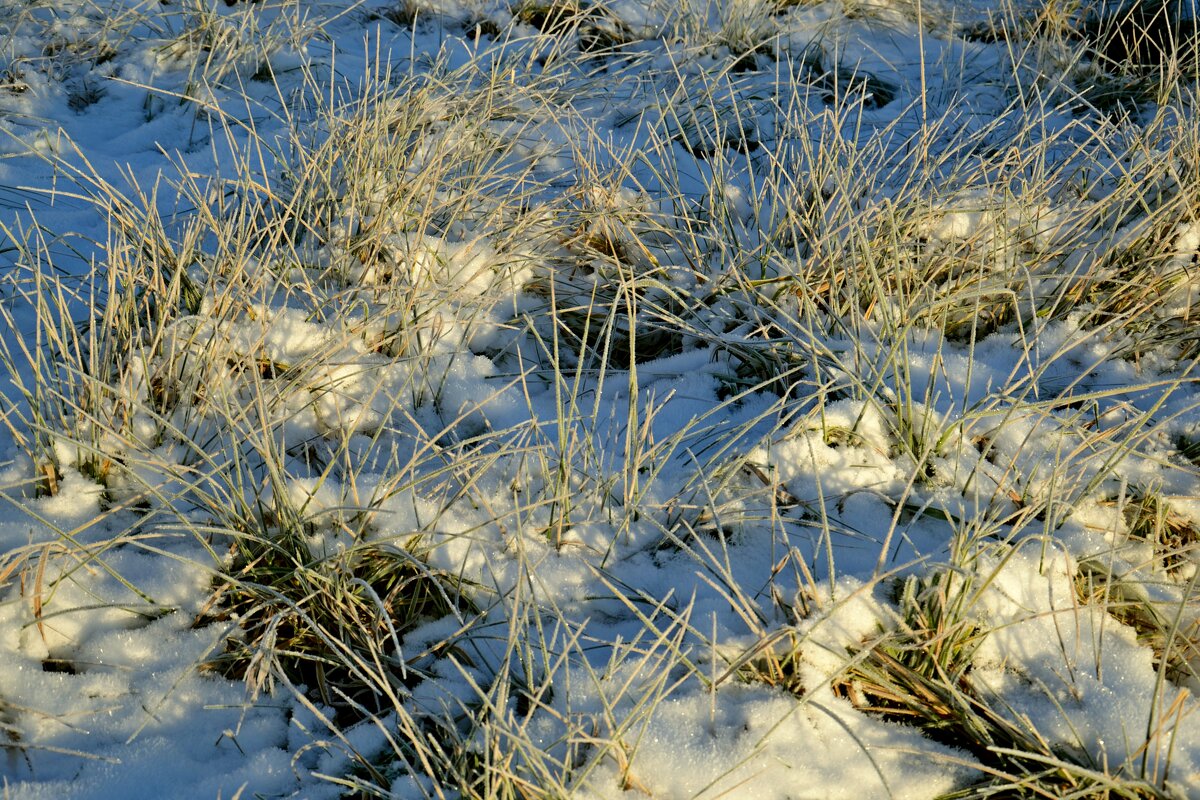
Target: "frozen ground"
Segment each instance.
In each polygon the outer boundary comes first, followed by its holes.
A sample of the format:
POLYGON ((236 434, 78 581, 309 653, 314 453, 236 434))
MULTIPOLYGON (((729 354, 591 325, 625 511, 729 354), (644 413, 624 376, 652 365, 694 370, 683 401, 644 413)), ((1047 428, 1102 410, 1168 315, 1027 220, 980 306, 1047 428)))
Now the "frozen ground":
POLYGON ((212 3, 207 0, 0 0, 0 299, 6 379, 0 411, 0 769, 6 798, 493 797, 695 798, 1200 797, 1198 534, 1200 523, 1200 338, 1195 329, 1200 243, 1200 134, 1184 48, 1160 71, 1099 62, 1073 34, 1068 4, 614 0, 594 5, 468 0, 212 3))

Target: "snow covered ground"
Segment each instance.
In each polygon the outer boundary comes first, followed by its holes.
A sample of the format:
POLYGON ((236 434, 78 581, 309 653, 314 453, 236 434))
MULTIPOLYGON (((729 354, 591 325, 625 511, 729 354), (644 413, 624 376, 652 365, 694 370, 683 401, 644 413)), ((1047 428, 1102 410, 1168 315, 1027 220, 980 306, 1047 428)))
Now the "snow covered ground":
POLYGON ((810 0, 416 0, 213 2, 206 0, 0 0, 0 303, 5 381, 0 393, 0 767, 5 798, 494 797, 681 798, 1200 797, 1200 548, 1200 333, 1200 122, 1195 111, 1197 43, 1183 41, 1155 68, 1106 63, 1076 35, 1072 3, 810 0))

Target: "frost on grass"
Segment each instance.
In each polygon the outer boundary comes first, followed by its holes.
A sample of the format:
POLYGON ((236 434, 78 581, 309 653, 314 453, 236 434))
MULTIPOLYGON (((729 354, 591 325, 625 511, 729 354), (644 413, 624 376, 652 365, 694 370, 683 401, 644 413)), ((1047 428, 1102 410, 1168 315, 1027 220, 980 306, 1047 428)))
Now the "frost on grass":
POLYGON ((315 4, 2 4, 8 49, 0 86, 6 181, 28 206, 5 217, 4 362, 0 637, 0 718, 6 787, 16 796, 789 797, 819 789, 824 796, 967 797, 1020 793, 1170 797, 1199 792, 1194 706, 1200 664, 1195 597, 1200 421, 1194 375, 1199 130, 1185 41, 1156 65, 1114 66, 1080 20, 1057 5, 791 3, 420 3, 315 4))

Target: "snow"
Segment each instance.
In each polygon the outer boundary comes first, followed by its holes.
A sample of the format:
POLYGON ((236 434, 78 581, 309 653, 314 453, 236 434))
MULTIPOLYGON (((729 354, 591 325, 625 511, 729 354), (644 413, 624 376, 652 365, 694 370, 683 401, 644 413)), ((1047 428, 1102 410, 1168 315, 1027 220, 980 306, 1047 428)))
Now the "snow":
POLYGON ((614 0, 593 23, 631 43, 588 61, 498 0, 243 3, 1 0, 0 80, 3 363, 0 412, 0 768, 5 798, 336 798, 357 780, 399 799, 441 796, 437 775, 402 740, 436 728, 461 747, 461 762, 511 770, 537 790, 587 798, 935 798, 985 777, 980 750, 862 707, 853 668, 874 643, 909 634, 897 588, 905 579, 953 572, 963 621, 981 631, 968 673, 977 695, 1089 770, 1155 783, 1165 796, 1200 796, 1195 532, 1200 528, 1199 399, 1186 331, 1193 322, 1200 228, 1191 205, 1166 222, 1153 307, 1100 312, 1095 299, 1158 222, 1137 186, 1156 185, 1168 210, 1195 108, 1144 110, 1118 126, 1074 106, 1067 75, 1045 82, 1005 44, 964 36, 1002 3, 926 3, 920 24, 909 2, 800 4, 781 13, 763 0, 684 4, 614 0), (291 525, 301 546, 286 553, 317 587, 384 554, 399 554, 468 598, 397 632, 392 598, 358 577, 385 640, 356 674, 385 674, 391 708, 348 718, 345 702, 272 667, 265 643, 243 682, 213 666, 273 596, 268 586, 235 612, 214 592, 223 573, 243 566, 237 545, 291 525), (950 285, 985 308, 958 325, 938 293, 950 285), (920 258, 970 265, 895 289, 920 258), (39 374, 71 401, 40 406, 39 374), (856 294, 872 299, 855 314, 832 305, 856 294), (154 240, 153 275, 131 270, 154 240), (1136 524, 1153 496, 1170 512, 1136 524), (917 208, 889 235, 889 212, 917 208), (171 305, 181 282, 198 292, 171 305))

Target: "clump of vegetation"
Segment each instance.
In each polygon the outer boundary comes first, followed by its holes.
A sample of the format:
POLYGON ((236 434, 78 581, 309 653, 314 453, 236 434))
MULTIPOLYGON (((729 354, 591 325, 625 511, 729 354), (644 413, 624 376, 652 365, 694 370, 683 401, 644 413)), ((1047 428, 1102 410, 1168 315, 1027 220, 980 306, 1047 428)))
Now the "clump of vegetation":
POLYGON ((410 553, 394 547, 362 546, 336 556, 318 559, 295 537, 273 533, 263 537, 240 536, 232 564, 220 579, 208 610, 199 617, 196 624, 237 623, 224 653, 208 665, 231 678, 245 680, 256 691, 273 692, 278 683, 307 687, 313 699, 335 710, 334 722, 345 726, 393 707, 419 676, 409 673, 401 643, 405 634, 419 625, 450 615, 469 614, 471 607, 451 576, 437 574, 410 553))
POLYGON ((1100 796, 1130 798, 1167 798, 1171 794, 1138 778, 1097 768, 1094 758, 1051 743, 1031 723, 975 683, 971 675, 976 652, 989 631, 970 607, 980 591, 969 574, 947 569, 924 578, 912 577, 896 582, 894 601, 898 607, 894 628, 865 643, 863 649, 852 653, 846 669, 833 683, 835 693, 850 700, 858 708, 884 718, 918 726, 940 742, 971 752, 980 761, 981 781, 943 798, 981 798, 998 796, 1100 796))

